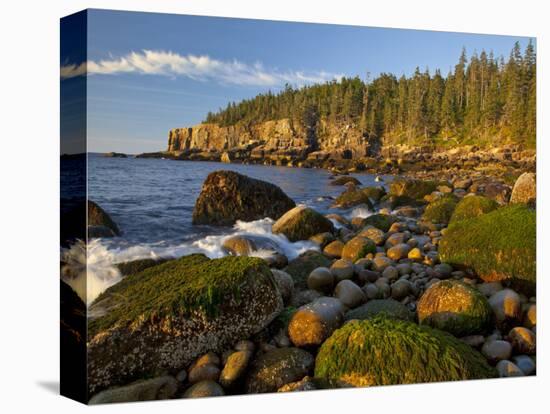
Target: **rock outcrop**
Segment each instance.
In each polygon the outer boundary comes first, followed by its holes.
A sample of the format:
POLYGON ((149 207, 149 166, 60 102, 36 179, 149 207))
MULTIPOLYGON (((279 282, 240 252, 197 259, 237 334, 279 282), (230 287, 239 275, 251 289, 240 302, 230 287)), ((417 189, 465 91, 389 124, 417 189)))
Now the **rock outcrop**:
POLYGON ((192 127, 172 129, 169 133, 168 148, 168 153, 181 154, 196 152, 215 153, 233 159, 244 158, 248 156, 253 159, 270 159, 274 161, 284 162, 293 159, 305 160, 306 158, 319 159, 327 158, 330 154, 345 158, 358 158, 367 156, 370 141, 353 125, 337 125, 322 119, 313 135, 300 124, 289 119, 280 119, 254 124, 249 126, 241 124, 223 127, 216 124, 200 124, 192 127))
POLYGON ((251 221, 269 217, 276 220, 289 210, 295 207, 295 203, 276 185, 242 175, 232 171, 216 171, 210 173, 203 184, 201 192, 195 204, 193 212, 193 224, 232 225, 238 220, 251 221))

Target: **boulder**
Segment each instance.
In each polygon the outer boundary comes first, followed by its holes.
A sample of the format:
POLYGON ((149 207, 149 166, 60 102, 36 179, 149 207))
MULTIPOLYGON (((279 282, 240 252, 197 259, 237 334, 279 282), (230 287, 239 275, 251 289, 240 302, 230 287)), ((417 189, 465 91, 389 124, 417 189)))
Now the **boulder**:
POLYGON ((202 186, 201 192, 195 204, 193 212, 193 224, 203 224, 227 226, 234 224, 238 220, 251 221, 269 217, 276 220, 295 205, 294 201, 289 198, 278 186, 230 171, 217 171, 209 174, 202 186))
POLYGON ((290 299, 293 293, 294 289, 294 279, 287 273, 281 270, 275 269, 271 269, 272 274, 275 281, 280 292, 284 303, 287 303, 290 299))
POLYGON ((509 377, 520 377, 525 375, 524 373, 517 365, 510 361, 506 360, 502 360, 497 363, 496 368, 500 377, 504 378, 509 377))
POLYGON ((288 265, 282 270, 291 275, 294 280, 296 290, 297 289, 303 289, 307 288, 307 279, 309 275, 315 268, 322 267, 330 267, 331 261, 326 257, 317 251, 311 250, 304 253, 288 263, 288 265))
POLYGON ((482 347, 481 351, 488 361, 494 364, 501 360, 506 360, 511 357, 512 351, 512 347, 510 343, 506 341, 500 340, 488 340, 482 347))
POLYGON ((359 189, 355 187, 351 187, 338 196, 332 206, 334 208, 342 208, 344 209, 354 207, 359 205, 363 205, 367 206, 367 208, 372 210, 373 206, 369 196, 370 192, 363 189, 359 189))
POLYGON ((458 202, 450 220, 450 224, 454 224, 460 221, 477 217, 497 209, 499 205, 496 201, 486 197, 477 195, 470 195, 472 196, 465 197, 458 202))
POLYGON ((125 386, 112 388, 102 391, 95 395, 89 400, 88 404, 92 405, 101 404, 127 402, 132 402, 158 400, 169 399, 175 396, 178 389, 178 382, 174 377, 168 376, 153 378, 154 379, 141 380, 125 386))
POLYGON ((370 239, 360 236, 356 236, 347 242, 344 246, 342 250, 341 255, 342 259, 346 259, 354 262, 361 258, 365 257, 369 253, 376 254, 376 246, 374 242, 370 239))
POLYGON ((251 351, 237 351, 230 354, 221 373, 220 378, 220 384, 226 388, 232 388, 244 375, 251 359, 252 355, 251 351))
POLYGON ((335 278, 336 282, 347 279, 351 279, 353 277, 355 270, 353 263, 351 261, 344 259, 338 259, 331 265, 330 269, 335 278))
POLYGON ((343 318, 344 306, 338 299, 329 297, 321 297, 312 302, 301 307, 293 314, 288 326, 288 332, 290 340, 294 345, 299 347, 310 346, 317 346, 324 342, 342 322, 343 318))
POLYGON ((221 396, 225 395, 223 388, 217 383, 213 381, 207 380, 196 383, 185 391, 183 398, 195 398, 212 397, 221 396))
POLYGON ((163 370, 176 370, 191 363, 196 357, 209 351, 220 352, 236 342, 264 329, 283 310, 283 302, 272 273, 263 260, 256 258, 230 256, 211 260, 202 255, 191 255, 156 266, 124 279, 101 294, 89 309, 91 314, 103 315, 88 322, 88 371, 89 389, 91 393, 163 370))
POLYGON ((455 209, 457 205, 458 201, 457 197, 451 194, 448 194, 428 204, 422 216, 422 220, 427 222, 439 224, 448 224, 455 209))
POLYGON ((496 322, 498 326, 505 329, 518 324, 521 320, 521 303, 519 295, 511 289, 504 289, 493 294, 488 301, 494 312, 496 322))
POLYGON ((247 378, 245 388, 247 393, 262 393, 275 392, 284 385, 300 380, 312 371, 314 364, 314 357, 309 353, 301 349, 291 347, 275 349, 259 356, 253 361, 247 378))
POLYGON ((245 236, 239 235, 235 235, 237 236, 232 236, 224 240, 222 244, 222 248, 228 253, 232 255, 243 256, 247 256, 254 251, 257 250, 257 246, 251 238, 245 236))
POLYGON ((389 194, 393 196, 403 196, 408 197, 412 199, 420 199, 436 190, 438 183, 433 181, 424 181, 422 180, 398 178, 393 181, 390 185, 390 189, 389 194))
POLYGON ((346 185, 346 184, 350 183, 356 185, 361 185, 361 183, 357 178, 350 176, 340 176, 336 178, 332 180, 331 180, 330 184, 336 186, 346 185))
POLYGON ((108 228, 114 236, 119 236, 121 233, 117 225, 111 218, 99 205, 89 199, 87 204, 88 218, 88 226, 99 226, 108 228))
POLYGON ((277 392, 289 392, 306 391, 317 390, 318 388, 315 379, 314 379, 306 375, 302 380, 290 383, 283 386, 279 388, 277 392))
POLYGON ((428 288, 421 297, 417 305, 417 311, 419 323, 429 325, 435 328, 447 331, 458 337, 472 335, 486 332, 491 328, 493 319, 493 311, 484 295, 471 286, 459 281, 451 280, 434 283, 428 288))
POLYGON ((361 227, 366 227, 364 226, 370 225, 375 227, 385 232, 389 230, 392 224, 397 221, 397 218, 391 215, 378 213, 369 216, 365 218, 361 221, 361 227))
POLYGON ((385 232, 373 226, 369 225, 359 232, 358 236, 367 238, 373 241, 376 245, 380 246, 384 244, 386 237, 386 236, 385 232))
POLYGON ((386 253, 388 258, 389 258, 395 261, 399 261, 401 259, 407 258, 410 251, 411 251, 411 246, 406 243, 400 243, 388 249, 386 253))
POLYGON ((361 304, 366 300, 365 295, 359 286, 350 280, 341 280, 336 286, 334 292, 334 296, 338 299, 348 308, 355 308, 361 304))
POLYGON ((317 355, 315 366, 315 377, 333 387, 354 387, 448 381, 458 380, 492 378, 496 376, 494 368, 490 367, 480 353, 461 341, 446 333, 410 322, 382 317, 376 317, 360 321, 351 321, 333 333, 331 337, 323 343, 317 355))
POLYGON ((334 277, 330 269, 324 267, 320 267, 313 270, 308 277, 307 284, 308 288, 322 293, 331 293, 333 289, 334 285, 334 277))
POLYGON ((511 204, 520 203, 529 204, 533 204, 536 200, 536 176, 534 173, 530 173, 526 172, 519 176, 515 183, 511 193, 510 202, 511 204))
POLYGON ((462 221, 448 228, 439 245, 439 254, 442 261, 453 265, 472 268, 483 281, 500 281, 508 283, 523 293, 530 295, 535 292, 536 280, 536 212, 524 205, 507 206, 469 220, 462 221))
POLYGON ((531 330, 524 327, 514 327, 508 334, 508 338, 511 343, 514 350, 517 354, 522 354, 531 355, 535 354, 536 350, 536 336, 531 330))
POLYGON ((272 231, 275 234, 283 234, 291 241, 307 240, 311 237, 319 233, 326 232, 334 232, 334 227, 331 221, 316 211, 305 206, 301 205, 288 211, 273 224, 272 231))
POLYGON ((332 258, 340 258, 342 255, 342 251, 344 247, 344 243, 343 242, 339 240, 335 240, 324 247, 323 252, 327 257, 332 258))

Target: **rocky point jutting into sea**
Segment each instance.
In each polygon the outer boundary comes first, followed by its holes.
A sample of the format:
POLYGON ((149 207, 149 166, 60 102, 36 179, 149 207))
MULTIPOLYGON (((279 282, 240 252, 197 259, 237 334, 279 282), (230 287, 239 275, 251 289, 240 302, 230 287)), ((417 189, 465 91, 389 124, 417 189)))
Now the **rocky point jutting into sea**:
POLYGON ((525 171, 535 172, 536 166, 535 150, 516 143, 487 146, 471 144, 460 144, 451 138, 443 145, 428 144, 420 145, 408 145, 362 132, 356 123, 335 123, 322 119, 314 129, 305 128, 301 123, 286 119, 280 119, 250 125, 238 124, 227 126, 205 123, 186 128, 176 128, 169 131, 167 151, 139 154, 140 158, 167 158, 179 160, 198 160, 300 167, 309 168, 314 167, 327 168, 339 172, 365 171, 374 174, 405 174, 419 176, 437 176, 442 173, 468 175, 474 170, 490 176, 501 178, 511 184, 518 173, 525 171))

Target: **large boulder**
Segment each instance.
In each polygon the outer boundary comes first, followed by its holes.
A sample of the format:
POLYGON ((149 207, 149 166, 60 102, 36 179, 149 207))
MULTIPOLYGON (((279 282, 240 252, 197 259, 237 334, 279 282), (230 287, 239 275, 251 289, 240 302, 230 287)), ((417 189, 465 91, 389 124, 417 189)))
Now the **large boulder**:
POLYGON ((441 261, 458 267, 462 266, 471 268, 486 282, 501 281, 508 283, 526 294, 534 293, 536 282, 536 215, 535 211, 522 204, 503 207, 489 213, 467 220, 461 221, 449 227, 440 242, 439 251, 441 261))
POLYGON ((262 393, 275 392, 284 385, 300 380, 307 375, 313 370, 314 362, 314 357, 309 353, 301 349, 292 348, 280 348, 273 350, 261 355, 253 361, 246 381, 245 388, 247 393, 262 393))
POLYGON ((536 175, 533 173, 528 173, 526 172, 519 176, 515 183, 511 194, 510 203, 521 203, 530 204, 536 202, 536 175))
POLYGON ((334 231, 334 226, 330 220, 314 210, 303 205, 300 205, 288 211, 273 224, 272 231, 275 234, 283 234, 291 241, 307 240, 311 237, 319 233, 334 231))
POLYGON ((490 212, 497 209, 500 205, 494 200, 483 196, 475 195, 470 195, 459 201, 451 217, 450 224, 479 216, 490 212))
POLYGON ((307 289, 307 281, 308 277, 313 270, 319 267, 330 267, 332 261, 319 252, 314 250, 310 250, 305 252, 293 260, 289 262, 287 266, 283 269, 286 273, 290 274, 294 281, 296 289, 307 289))
POLYGON ((88 327, 88 369, 89 391, 93 393, 105 388, 168 370, 176 370, 188 365, 198 356, 210 351, 221 352, 236 342, 264 329, 283 310, 283 301, 270 270, 263 260, 256 258, 232 256, 211 260, 202 255, 191 255, 150 268, 124 279, 100 295, 90 308, 90 314, 103 315, 89 321, 88 327))
POLYGON ((435 328, 447 331, 458 337, 485 333, 491 328, 493 320, 493 311, 484 295, 473 287, 462 282, 453 280, 446 280, 432 284, 421 297, 417 305, 417 311, 419 323, 429 325, 435 328))
POLYGON ((141 380, 125 386, 111 388, 100 392, 92 397, 88 403, 91 405, 112 403, 145 401, 169 399, 175 396, 178 389, 178 382, 174 377, 168 376, 153 378, 154 379, 141 380))
POLYGON ((354 387, 416 383, 491 378, 497 376, 494 368, 490 367, 482 355, 465 343, 444 332, 410 322, 382 317, 377 317, 360 321, 351 321, 333 333, 331 337, 323 343, 317 355, 315 367, 315 377, 325 382, 329 387, 354 387))
POLYGON ((276 220, 287 211, 295 206, 294 202, 277 186, 270 183, 255 179, 230 171, 218 171, 210 173, 203 184, 201 192, 195 204, 193 212, 193 224, 232 225, 238 220, 251 221, 268 217, 276 220))

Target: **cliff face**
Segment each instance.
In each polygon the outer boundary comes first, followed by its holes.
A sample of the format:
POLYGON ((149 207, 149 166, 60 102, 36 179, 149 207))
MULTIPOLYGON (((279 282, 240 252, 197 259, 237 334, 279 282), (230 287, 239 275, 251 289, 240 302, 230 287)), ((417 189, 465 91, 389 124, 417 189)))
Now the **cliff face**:
POLYGON ((172 129, 169 133, 168 151, 175 154, 187 152, 202 152, 219 153, 243 150, 248 151, 251 158, 267 158, 288 157, 293 159, 332 153, 347 158, 360 158, 366 155, 369 148, 369 141, 352 125, 338 125, 322 120, 315 131, 308 130, 302 126, 287 119, 269 121, 249 126, 240 125, 221 127, 215 124, 201 124, 193 127, 172 129))

